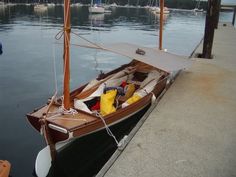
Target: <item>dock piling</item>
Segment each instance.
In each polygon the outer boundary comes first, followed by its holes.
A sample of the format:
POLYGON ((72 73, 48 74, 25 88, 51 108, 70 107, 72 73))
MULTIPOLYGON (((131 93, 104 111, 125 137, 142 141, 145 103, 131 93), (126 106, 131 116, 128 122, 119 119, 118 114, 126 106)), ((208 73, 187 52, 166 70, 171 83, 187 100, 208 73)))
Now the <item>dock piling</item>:
POLYGON ((217 9, 219 12, 219 8, 217 8, 218 3, 217 0, 208 0, 207 12, 206 16, 205 27, 204 40, 203 47, 203 51, 201 57, 202 58, 206 58, 211 59, 212 57, 212 48, 214 36, 214 32, 217 22, 217 9))
POLYGON ((236 11, 236 7, 234 7, 233 17, 232 22, 233 27, 235 24, 235 19, 236 11))
POLYGON ((216 18, 215 29, 219 28, 218 27, 219 20, 220 12, 221 4, 221 0, 218 0, 217 2, 217 6, 216 9, 217 7, 216 12, 216 18))

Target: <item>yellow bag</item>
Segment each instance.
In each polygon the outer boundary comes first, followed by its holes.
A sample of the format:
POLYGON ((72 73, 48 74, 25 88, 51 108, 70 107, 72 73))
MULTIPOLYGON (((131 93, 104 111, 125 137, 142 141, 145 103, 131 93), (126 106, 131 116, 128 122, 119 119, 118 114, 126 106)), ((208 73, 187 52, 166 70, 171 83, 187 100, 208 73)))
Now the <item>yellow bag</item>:
POLYGON ((117 90, 110 90, 105 93, 107 94, 103 94, 101 95, 100 106, 100 112, 102 116, 105 116, 116 111, 116 108, 113 106, 117 92, 117 90))
POLYGON ((140 98, 141 100, 141 96, 137 95, 139 94, 134 94, 133 96, 126 101, 126 103, 130 104, 129 105, 139 100, 140 98))
POLYGON ((127 99, 131 97, 135 91, 135 85, 134 84, 130 84, 127 86, 127 90, 125 94, 125 99, 127 99))

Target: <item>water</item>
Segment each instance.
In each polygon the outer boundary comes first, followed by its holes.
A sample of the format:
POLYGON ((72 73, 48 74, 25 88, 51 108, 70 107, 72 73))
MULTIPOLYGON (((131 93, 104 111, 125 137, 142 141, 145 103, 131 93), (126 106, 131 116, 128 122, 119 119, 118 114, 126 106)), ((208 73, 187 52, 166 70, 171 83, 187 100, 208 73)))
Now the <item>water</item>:
MULTIPOLYGON (((35 13, 32 6, 11 6, 0 10, 0 41, 3 45, 3 53, 0 57, 0 109, 1 113, 0 120, 0 159, 8 159, 12 164, 11 175, 19 177, 31 176, 34 168, 34 162, 38 151, 46 145, 43 139, 29 124, 24 115, 44 103, 55 91, 55 85, 53 67, 55 57, 55 66, 57 75, 56 79, 59 93, 61 92, 62 82, 62 45, 60 44, 63 40, 57 41, 53 37, 62 29, 63 17, 62 7, 49 8, 45 13, 35 13)), ((82 34, 85 37, 95 42, 101 43, 112 42, 126 42, 138 44, 151 47, 157 47, 159 22, 158 17, 155 17, 144 9, 128 9, 122 8, 112 9, 112 14, 98 15, 89 15, 87 7, 83 7, 77 8, 71 8, 73 32, 82 34)), ((175 11, 170 13, 166 18, 164 28, 164 41, 163 46, 171 52, 188 56, 199 42, 203 36, 205 13, 195 14, 191 12, 179 12, 175 11)), ((80 48, 73 46, 71 50, 71 88, 73 89, 90 79, 94 78, 101 70, 107 71, 120 65, 127 62, 127 58, 95 50, 80 48)), ((106 159, 114 150, 114 145, 106 144, 105 149, 100 155, 98 159, 106 159)), ((227 13, 222 14, 221 19, 231 21, 231 15, 227 13)), ((72 43, 78 43, 78 38, 72 34, 72 43)), ((80 164, 84 165, 83 160, 80 164)))

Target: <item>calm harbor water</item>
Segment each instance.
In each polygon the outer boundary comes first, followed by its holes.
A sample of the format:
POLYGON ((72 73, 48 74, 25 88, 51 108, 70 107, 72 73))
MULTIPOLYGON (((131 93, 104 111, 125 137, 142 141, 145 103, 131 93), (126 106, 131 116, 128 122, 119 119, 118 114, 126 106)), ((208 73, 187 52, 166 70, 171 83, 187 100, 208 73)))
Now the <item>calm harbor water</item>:
MULTIPOLYGON (((63 11, 62 7, 53 7, 44 12, 34 12, 33 6, 21 6, 0 8, 0 41, 3 45, 3 53, 0 58, 0 159, 8 159, 12 164, 11 176, 24 177, 33 175, 34 163, 37 154, 45 145, 43 138, 31 128, 24 115, 44 103, 55 92, 55 87, 54 68, 56 68, 56 79, 59 92, 61 92, 62 82, 62 45, 60 44, 62 40, 56 41, 54 37, 62 29, 63 17, 63 11)), ((127 42, 150 47, 157 47, 158 39, 159 18, 153 15, 145 9, 134 9, 120 8, 112 9, 112 14, 98 15, 88 15, 88 7, 71 7, 73 33, 81 34, 92 41, 97 43, 120 42, 127 42)), ((173 11, 165 18, 164 33, 164 42, 163 46, 171 52, 188 56, 203 37, 205 14, 182 11, 173 11)), ((71 88, 76 88, 81 84, 95 77, 101 70, 105 72, 122 64, 127 62, 126 58, 112 54, 90 49, 80 48, 73 46, 71 50, 71 88)), ((67 153, 69 154, 65 159, 70 159, 70 155, 74 157, 77 155, 80 160, 79 164, 77 168, 85 168, 89 169, 89 164, 92 165, 98 161, 105 161, 104 154, 112 154, 115 146, 111 141, 105 141, 106 133, 99 137, 101 141, 92 138, 88 141, 98 146, 98 153, 92 155, 97 159, 90 163, 85 163, 87 160, 87 154, 82 152, 84 158, 77 153, 75 147, 81 152, 80 141, 75 143, 79 145, 71 148, 67 153), (103 143, 103 147, 97 145, 103 143)), ((221 16, 221 20, 231 21, 231 14, 223 13, 221 16)), ((78 43, 79 38, 72 34, 72 43, 78 43)), ((82 173, 72 169, 74 175, 66 173, 69 176, 77 176, 82 173)), ((89 149, 90 145, 83 149, 89 149)))

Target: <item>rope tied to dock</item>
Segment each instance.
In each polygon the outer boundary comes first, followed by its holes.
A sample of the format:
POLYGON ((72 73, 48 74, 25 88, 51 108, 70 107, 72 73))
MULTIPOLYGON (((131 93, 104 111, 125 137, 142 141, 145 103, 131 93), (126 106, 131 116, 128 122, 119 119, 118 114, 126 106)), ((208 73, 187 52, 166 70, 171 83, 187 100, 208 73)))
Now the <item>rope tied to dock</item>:
POLYGON ((114 140, 118 148, 120 145, 117 139, 110 129, 109 127, 102 116, 101 115, 101 114, 97 112, 95 113, 97 117, 99 117, 102 121, 104 125, 108 135, 112 137, 114 140))

